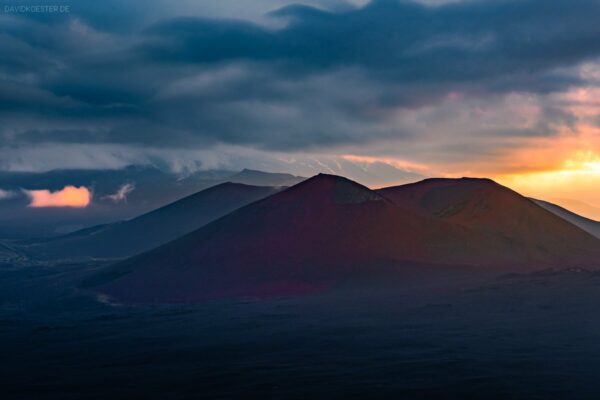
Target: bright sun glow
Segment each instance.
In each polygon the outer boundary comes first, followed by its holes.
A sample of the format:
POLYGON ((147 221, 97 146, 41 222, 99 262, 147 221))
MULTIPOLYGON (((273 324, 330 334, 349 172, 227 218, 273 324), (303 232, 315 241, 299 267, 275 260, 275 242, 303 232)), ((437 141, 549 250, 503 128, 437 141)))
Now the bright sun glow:
MULTIPOLYGON (((560 203, 557 199, 577 199, 594 206, 600 205, 600 159, 600 155, 590 150, 575 152, 564 161, 560 167, 554 170, 505 175, 497 177, 498 181, 526 195, 560 203)), ((585 215, 591 218, 597 219, 599 215, 585 215)), ((583 212, 580 210, 571 210, 577 212, 583 212)))
POLYGON ((567 159, 564 164, 564 171, 566 172, 578 174, 600 174, 600 156, 595 153, 591 151, 580 151, 575 154, 574 157, 567 159))

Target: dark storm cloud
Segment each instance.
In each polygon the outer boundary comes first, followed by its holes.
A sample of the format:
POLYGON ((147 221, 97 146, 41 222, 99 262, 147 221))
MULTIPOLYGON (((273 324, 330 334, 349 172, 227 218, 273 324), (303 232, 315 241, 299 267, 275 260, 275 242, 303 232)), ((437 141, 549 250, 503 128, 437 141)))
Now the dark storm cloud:
MULTIPOLYGON (((285 27, 273 28, 246 21, 193 17, 171 18, 157 10, 150 19, 144 2, 132 2, 125 6, 118 2, 72 3, 72 14, 55 17, 0 15, 0 49, 3 54, 0 64, 0 140, 17 146, 29 143, 110 143, 164 147, 191 147, 223 143, 278 150, 315 148, 412 137, 418 133, 393 119, 397 109, 415 109, 434 105, 454 91, 477 97, 483 102, 509 92, 528 92, 541 95, 582 83, 570 68, 600 55, 600 2, 589 0, 560 1, 554 0, 468 1, 433 7, 403 1, 377 0, 361 8, 333 12, 305 6, 289 6, 272 13, 273 18, 286 21, 285 27)), ((498 135, 552 135, 554 123, 572 124, 572 116, 566 111, 549 109, 549 118, 534 129, 496 129, 498 135)))
POLYGON ((303 6, 289 6, 272 14, 290 19, 289 25, 283 29, 272 31, 247 22, 183 18, 158 23, 146 31, 150 37, 140 49, 148 59, 158 61, 206 63, 236 60, 279 61, 290 71, 314 72, 329 68, 359 66, 384 79, 430 84, 443 82, 472 84, 484 81, 489 88, 497 90, 523 89, 550 90, 569 82, 545 79, 534 75, 597 56, 600 51, 600 25, 596 22, 600 11, 600 3, 594 0, 576 0, 572 2, 548 0, 488 1, 461 3, 432 8, 414 3, 392 0, 379 0, 359 9, 343 13, 333 13, 303 6))

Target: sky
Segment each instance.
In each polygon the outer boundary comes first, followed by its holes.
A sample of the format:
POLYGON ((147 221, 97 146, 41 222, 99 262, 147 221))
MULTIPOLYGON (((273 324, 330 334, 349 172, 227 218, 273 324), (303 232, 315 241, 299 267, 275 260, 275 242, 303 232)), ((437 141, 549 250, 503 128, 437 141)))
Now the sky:
MULTIPOLYGON (((596 0, 468 0, 464 1, 338 0, 289 1, 285 0, 174 0, 35 1, 35 5, 59 5, 61 10, 36 12, 22 7, 32 2, 1 0, 0 17, 0 170, 31 171, 77 168, 112 169, 134 164, 161 164, 175 171, 252 168, 305 175, 321 172, 343 173, 348 168, 374 169, 399 180, 425 176, 488 176, 525 194, 550 200, 573 199, 600 206, 600 2, 596 0)), ((367 175, 362 183, 376 187, 383 182, 367 175)))

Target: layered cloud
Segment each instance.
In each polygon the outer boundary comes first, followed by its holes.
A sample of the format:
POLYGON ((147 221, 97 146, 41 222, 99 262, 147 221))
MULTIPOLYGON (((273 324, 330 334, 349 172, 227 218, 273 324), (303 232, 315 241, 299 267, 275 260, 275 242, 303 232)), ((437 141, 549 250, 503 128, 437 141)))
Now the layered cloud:
POLYGON ((104 196, 103 198, 107 199, 115 203, 117 203, 126 202, 127 200, 128 195, 135 190, 135 185, 131 183, 126 183, 128 184, 123 184, 115 193, 104 196))
POLYGON ((51 207, 69 207, 82 208, 87 207, 90 203, 92 198, 92 194, 90 190, 84 186, 79 187, 71 186, 66 186, 61 190, 54 191, 46 190, 23 190, 29 196, 30 200, 29 206, 34 208, 51 207))
MULTIPOLYGON (((1 168, 31 170, 77 166, 115 168, 131 163, 165 162, 178 169, 177 159, 201 168, 237 166, 236 159, 255 164, 281 165, 281 159, 352 161, 428 166, 432 174, 498 174, 559 167, 567 157, 562 151, 576 152, 600 145, 595 129, 600 123, 600 107, 591 96, 581 95, 581 91, 595 91, 600 81, 598 61, 600 54, 600 2, 593 0, 518 0, 409 2, 400 0, 291 2, 280 0, 237 2, 109 2, 77 2, 66 15, 1 15, 0 114, 1 168), (542 156, 530 156, 535 148, 542 156)), ((288 164, 290 172, 301 173, 303 161, 288 164)))
POLYGON ((14 191, 2 189, 0 189, 0 200, 10 199, 16 197, 17 195, 18 194, 14 191))

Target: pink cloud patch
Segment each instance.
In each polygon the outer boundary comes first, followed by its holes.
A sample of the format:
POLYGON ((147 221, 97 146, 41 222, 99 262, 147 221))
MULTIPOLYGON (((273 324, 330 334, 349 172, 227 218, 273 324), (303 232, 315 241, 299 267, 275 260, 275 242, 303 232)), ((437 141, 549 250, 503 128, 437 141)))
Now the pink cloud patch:
POLYGON ((92 194, 89 189, 84 186, 79 187, 71 186, 66 186, 61 190, 54 191, 46 190, 24 190, 31 199, 29 206, 37 208, 42 207, 70 207, 83 208, 88 206, 91 202, 92 194))

